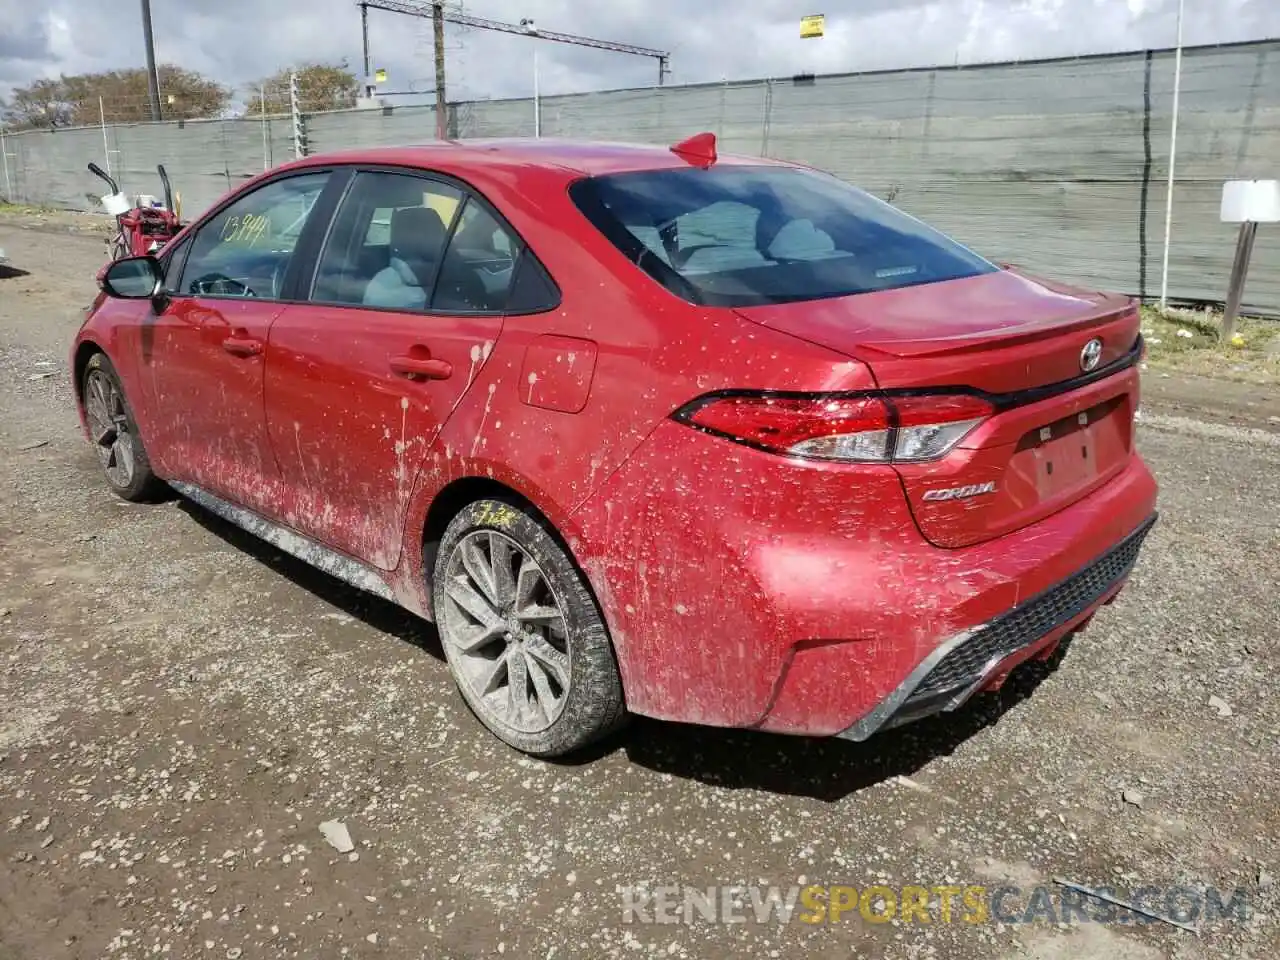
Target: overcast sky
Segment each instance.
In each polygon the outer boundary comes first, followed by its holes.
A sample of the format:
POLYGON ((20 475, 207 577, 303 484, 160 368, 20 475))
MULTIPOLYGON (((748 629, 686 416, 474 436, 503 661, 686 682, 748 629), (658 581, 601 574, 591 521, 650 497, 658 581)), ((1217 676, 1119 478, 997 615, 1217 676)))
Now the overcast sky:
MULTIPOLYGON (((672 83, 856 70, 1043 57, 1174 45, 1177 0, 804 0, 488 0, 452 0, 471 15, 511 21, 530 16, 541 28, 671 50, 672 83), (827 36, 818 40, 799 39, 800 14, 826 14, 827 36)), ((348 60, 360 73, 360 17, 354 0, 151 0, 158 59, 194 69, 237 88, 292 62, 348 60)), ((144 57, 138 0, 0 0, 0 96, 36 78, 141 65, 144 57)), ((535 45, 544 94, 650 84, 657 78, 654 61, 479 31, 448 28, 449 98, 524 96, 532 93, 535 45)), ((389 70, 388 90, 429 89, 433 82, 430 22, 374 10, 370 14, 374 66, 389 70)), ((1185 42, 1190 45, 1280 36, 1280 0, 1186 0, 1185 42)))

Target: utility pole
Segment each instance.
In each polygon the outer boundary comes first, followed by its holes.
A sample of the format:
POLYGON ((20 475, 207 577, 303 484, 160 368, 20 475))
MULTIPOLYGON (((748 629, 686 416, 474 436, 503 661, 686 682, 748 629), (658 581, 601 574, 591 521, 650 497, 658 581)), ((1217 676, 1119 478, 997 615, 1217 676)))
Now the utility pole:
POLYGON ((362 23, 363 70, 365 97, 372 97, 374 90, 372 80, 369 39, 368 16, 368 6, 365 2, 360 4, 362 23))
POLYGON ((159 88, 155 59, 150 0, 141 0, 141 11, 143 26, 148 84, 151 119, 158 122, 162 119, 161 110, 159 88))
POLYGON ((443 3, 436 2, 432 5, 436 82, 436 116, 437 138, 441 140, 447 139, 447 114, 445 68, 444 21, 443 3))
POLYGON ((539 77, 538 50, 535 45, 533 53, 533 63, 534 81, 533 85, 534 103, 534 134, 535 138, 541 138, 541 106, 539 77))
MULTIPOLYGON (((533 95, 534 117, 534 138, 541 138, 541 111, 538 49, 536 44, 533 51, 533 95)), ((520 25, 530 36, 537 36, 538 31, 534 20, 526 18, 520 21, 520 25)))

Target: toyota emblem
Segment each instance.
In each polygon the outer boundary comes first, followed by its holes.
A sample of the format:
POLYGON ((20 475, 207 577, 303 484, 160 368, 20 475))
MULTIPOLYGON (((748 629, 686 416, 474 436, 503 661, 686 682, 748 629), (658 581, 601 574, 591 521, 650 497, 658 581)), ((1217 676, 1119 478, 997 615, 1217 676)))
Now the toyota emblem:
POLYGON ((1102 357, 1103 344, 1101 338, 1094 338, 1085 344, 1081 351, 1079 361, 1082 372, 1090 372, 1097 368, 1102 357))

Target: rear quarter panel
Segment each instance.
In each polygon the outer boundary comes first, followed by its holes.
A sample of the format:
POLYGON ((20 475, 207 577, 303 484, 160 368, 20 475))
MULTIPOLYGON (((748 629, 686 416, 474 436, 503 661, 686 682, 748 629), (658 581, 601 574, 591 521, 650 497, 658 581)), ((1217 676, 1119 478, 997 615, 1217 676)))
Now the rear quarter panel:
MULTIPOLYGON (((469 181, 499 207, 548 269, 563 293, 559 308, 540 314, 507 317, 491 358, 459 404, 424 461, 408 515, 408 570, 426 573, 420 533, 432 500, 455 479, 486 476, 517 490, 543 512, 579 556, 630 550, 629 544, 584 544, 572 518, 574 511, 618 469, 653 429, 683 404, 705 392, 729 388, 767 388, 792 390, 865 389, 873 384, 865 366, 841 354, 759 326, 729 310, 697 307, 673 296, 626 259, 584 219, 568 196, 565 172, 533 168, 518 182, 473 174, 469 181), (530 383, 527 365, 532 351, 542 352, 549 336, 589 343, 595 358, 585 403, 575 411, 540 406, 537 383, 530 383)), ((426 608, 424 576, 409 574, 399 588, 426 608)))

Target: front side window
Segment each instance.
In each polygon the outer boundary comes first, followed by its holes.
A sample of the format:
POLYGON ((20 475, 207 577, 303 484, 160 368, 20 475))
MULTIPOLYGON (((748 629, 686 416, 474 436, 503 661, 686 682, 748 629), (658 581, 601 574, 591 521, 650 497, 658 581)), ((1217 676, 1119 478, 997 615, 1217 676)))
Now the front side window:
POLYGON ((329 176, 328 172, 317 172, 273 181, 234 201, 197 230, 175 291, 181 294, 208 297, 253 297, 276 299, 282 296, 285 275, 297 243, 329 176))
POLYGON ((997 270, 992 264, 907 214, 833 177, 811 171, 781 167, 726 166, 704 170, 688 168, 620 174, 579 180, 569 192, 581 211, 628 257, 671 291, 695 303, 724 306, 747 306, 829 298, 962 278, 997 270))
POLYGON ((163 250, 160 259, 164 276, 164 290, 169 293, 176 294, 180 293, 180 278, 184 263, 193 241, 193 235, 187 235, 178 246, 170 246, 163 250))

